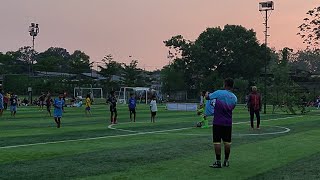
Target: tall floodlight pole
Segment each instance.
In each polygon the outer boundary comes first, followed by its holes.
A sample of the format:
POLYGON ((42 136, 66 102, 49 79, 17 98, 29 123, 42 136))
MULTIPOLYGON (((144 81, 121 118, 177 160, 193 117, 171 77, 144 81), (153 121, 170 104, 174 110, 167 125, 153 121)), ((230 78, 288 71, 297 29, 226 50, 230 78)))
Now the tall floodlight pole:
POLYGON ((268 21, 271 14, 271 11, 274 10, 274 5, 273 1, 268 1, 264 2, 260 2, 259 5, 259 10, 262 14, 264 18, 265 31, 264 30, 265 38, 265 52, 264 69, 264 94, 263 92, 264 98, 263 96, 264 102, 264 114, 266 114, 267 104, 267 70, 268 52, 268 35, 269 37, 268 31, 269 27, 268 26, 268 21), (270 10, 270 14, 269 12, 270 10))
POLYGON ((29 27, 29 33, 32 38, 32 48, 33 52, 31 60, 31 66, 29 63, 29 73, 33 72, 33 68, 34 56, 35 42, 35 38, 39 33, 39 24, 31 23, 31 25, 29 27))

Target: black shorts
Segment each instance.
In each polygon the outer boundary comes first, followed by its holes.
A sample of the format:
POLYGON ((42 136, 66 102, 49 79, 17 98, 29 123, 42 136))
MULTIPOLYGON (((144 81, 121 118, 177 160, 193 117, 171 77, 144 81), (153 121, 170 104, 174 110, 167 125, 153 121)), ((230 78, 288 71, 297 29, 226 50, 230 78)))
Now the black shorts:
POLYGON ((232 130, 232 126, 226 126, 214 125, 212 126, 213 142, 215 144, 219 144, 221 143, 221 139, 224 143, 231 143, 232 130))
POLYGON ((136 109, 134 108, 130 109, 132 108, 129 109, 130 113, 136 114, 134 113, 136 113, 136 109))
POLYGON ((157 112, 151 112, 152 117, 153 116, 157 116, 156 115, 157 112))
POLYGON ((118 113, 117 112, 117 111, 116 107, 110 107, 110 112, 118 113))

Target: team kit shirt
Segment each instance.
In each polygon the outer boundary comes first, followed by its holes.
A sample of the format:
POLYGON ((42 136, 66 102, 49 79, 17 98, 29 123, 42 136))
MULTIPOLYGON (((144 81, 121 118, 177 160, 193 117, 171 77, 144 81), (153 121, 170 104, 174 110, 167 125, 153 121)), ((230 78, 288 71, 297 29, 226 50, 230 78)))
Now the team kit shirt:
POLYGON ((128 105, 130 110, 132 110, 136 108, 136 99, 134 98, 130 98, 129 101, 128 105))
POLYGON ((15 97, 11 97, 10 100, 10 105, 13 106, 17 106, 17 99, 15 97))
POLYGON ((150 102, 151 112, 157 112, 158 109, 157 108, 156 100, 153 100, 150 102))
POLYGON ((116 97, 115 96, 111 96, 108 98, 108 102, 110 102, 110 110, 113 111, 116 109, 117 101, 116 97))
POLYGON ((54 117, 60 117, 61 119, 62 115, 64 103, 64 100, 62 99, 57 98, 57 99, 54 100, 54 117))
POLYGON ((88 98, 86 98, 86 102, 85 103, 86 107, 91 107, 91 100, 88 96, 88 98))
POLYGON ((205 104, 205 116, 213 116, 214 114, 214 109, 216 101, 216 99, 211 99, 213 100, 207 100, 205 104))
POLYGON ((212 100, 210 101, 215 100, 215 102, 213 110, 214 115, 213 122, 212 124, 216 125, 225 126, 232 126, 232 112, 235 107, 237 103, 237 97, 231 92, 227 90, 218 90, 213 93, 209 94, 209 99, 212 100))

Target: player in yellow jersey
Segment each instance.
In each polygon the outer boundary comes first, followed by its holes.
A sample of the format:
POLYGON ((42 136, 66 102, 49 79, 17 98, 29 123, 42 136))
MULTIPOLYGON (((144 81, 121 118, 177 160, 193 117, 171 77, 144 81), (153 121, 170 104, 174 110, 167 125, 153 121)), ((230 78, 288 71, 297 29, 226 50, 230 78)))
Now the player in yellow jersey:
POLYGON ((87 117, 88 115, 91 116, 91 106, 92 102, 90 96, 90 94, 87 94, 85 101, 85 113, 87 117))

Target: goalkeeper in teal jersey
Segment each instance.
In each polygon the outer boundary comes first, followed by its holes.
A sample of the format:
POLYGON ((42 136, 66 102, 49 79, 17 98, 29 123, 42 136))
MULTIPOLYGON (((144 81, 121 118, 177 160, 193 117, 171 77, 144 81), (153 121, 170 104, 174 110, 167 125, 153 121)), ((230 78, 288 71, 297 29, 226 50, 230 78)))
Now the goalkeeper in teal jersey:
POLYGON ((202 91, 201 93, 200 100, 199 108, 198 108, 197 112, 198 116, 199 114, 200 120, 197 124, 197 127, 206 128, 208 128, 209 127, 206 113, 207 100, 205 98, 206 91, 202 91))

